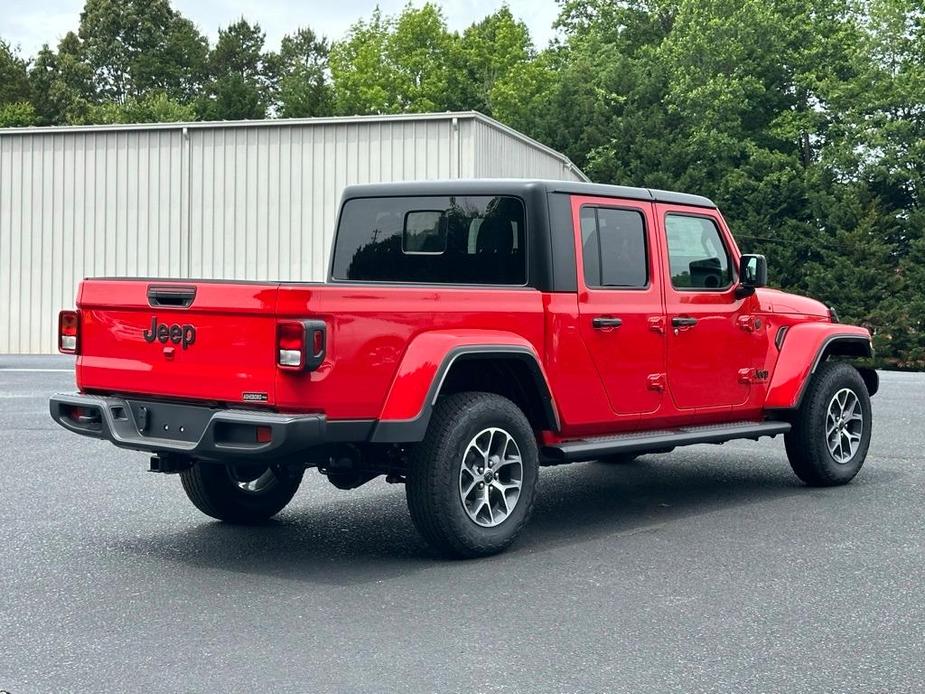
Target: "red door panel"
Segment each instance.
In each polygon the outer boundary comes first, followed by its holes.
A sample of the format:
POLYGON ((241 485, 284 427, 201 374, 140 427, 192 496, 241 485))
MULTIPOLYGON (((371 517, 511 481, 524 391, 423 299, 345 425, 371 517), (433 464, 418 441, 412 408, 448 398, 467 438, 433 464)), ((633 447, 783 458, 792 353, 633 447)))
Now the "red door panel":
POLYGON ((572 202, 573 220, 576 231, 576 256, 578 260, 579 312, 580 334, 589 352, 608 397, 613 413, 621 417, 652 415, 662 406, 665 364, 665 339, 662 297, 655 262, 657 248, 652 204, 638 201, 623 201, 605 198, 575 197, 572 202))
POLYGON ((768 346, 767 327, 762 319, 754 314, 758 307, 754 297, 736 298, 736 270, 739 252, 720 214, 712 209, 695 210, 671 205, 656 204, 662 250, 667 328, 667 362, 668 388, 675 406, 681 410, 741 407, 747 403, 758 370, 763 367, 768 346))

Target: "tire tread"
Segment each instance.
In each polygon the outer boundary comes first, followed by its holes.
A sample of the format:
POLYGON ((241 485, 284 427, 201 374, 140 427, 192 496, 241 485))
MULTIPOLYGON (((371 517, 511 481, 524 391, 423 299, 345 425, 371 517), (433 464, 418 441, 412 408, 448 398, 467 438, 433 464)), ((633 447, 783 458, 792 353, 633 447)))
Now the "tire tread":
MULTIPOLYGON (((463 392, 442 397, 437 402, 424 440, 414 448, 411 457, 409 474, 406 481, 408 507, 414 525, 428 543, 439 552, 459 557, 487 556, 505 549, 521 531, 531 515, 535 496, 535 484, 531 493, 522 495, 521 502, 526 504, 524 513, 514 520, 515 525, 505 527, 510 539, 501 541, 489 539, 487 535, 476 532, 470 533, 463 539, 454 528, 449 514, 445 513, 446 504, 454 502, 451 492, 455 492, 455 485, 447 485, 443 476, 445 472, 437 462, 449 457, 455 460, 456 451, 450 450, 452 434, 466 415, 479 408, 487 407, 521 421, 522 427, 532 432, 526 417, 514 403, 499 395, 481 392, 463 392)), ((518 441, 524 461, 524 475, 527 475, 527 452, 523 441, 518 441)), ((533 460, 536 461, 536 453, 532 452, 533 460)))
POLYGON ((869 397, 863 379, 855 368, 846 362, 829 361, 821 364, 813 375, 793 424, 792 430, 785 435, 785 446, 790 464, 795 474, 807 485, 820 487, 841 485, 851 481, 863 465, 870 439, 871 422, 869 397), (842 467, 834 462, 824 444, 825 415, 832 389, 836 387, 852 387, 861 399, 865 418, 861 447, 857 453, 858 459, 842 467))

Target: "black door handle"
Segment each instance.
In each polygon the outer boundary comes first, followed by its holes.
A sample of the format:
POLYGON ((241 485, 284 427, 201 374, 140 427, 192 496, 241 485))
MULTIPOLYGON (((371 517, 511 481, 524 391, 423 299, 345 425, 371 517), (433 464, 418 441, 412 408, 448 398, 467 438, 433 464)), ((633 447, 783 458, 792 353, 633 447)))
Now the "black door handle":
POLYGON ((672 327, 690 327, 696 325, 698 321, 697 318, 691 317, 673 317, 672 320, 672 327))
POLYGON ((613 317, 596 317, 592 319, 592 325, 595 329, 599 329, 620 327, 622 324, 622 319, 613 317))

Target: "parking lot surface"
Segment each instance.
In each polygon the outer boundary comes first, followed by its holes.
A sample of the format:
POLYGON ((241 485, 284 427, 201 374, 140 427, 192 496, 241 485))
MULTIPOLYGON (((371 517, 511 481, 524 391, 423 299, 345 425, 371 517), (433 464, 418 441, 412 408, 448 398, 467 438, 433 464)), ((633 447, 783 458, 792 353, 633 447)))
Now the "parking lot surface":
POLYGON ((177 477, 148 474, 146 456, 68 433, 50 421, 46 401, 51 392, 74 390, 68 358, 0 356, 0 689, 14 693, 63 691, 618 692, 922 692, 925 675, 925 375, 882 372, 882 390, 874 399, 874 433, 867 464, 851 486, 822 490, 803 487, 787 466, 781 439, 692 447, 618 466, 593 463, 543 469, 533 521, 513 550, 492 559, 460 562, 435 559, 415 533, 406 510, 403 488, 377 481, 352 492, 340 492, 311 470, 292 504, 270 524, 248 528, 225 526, 202 515, 187 501, 177 477))

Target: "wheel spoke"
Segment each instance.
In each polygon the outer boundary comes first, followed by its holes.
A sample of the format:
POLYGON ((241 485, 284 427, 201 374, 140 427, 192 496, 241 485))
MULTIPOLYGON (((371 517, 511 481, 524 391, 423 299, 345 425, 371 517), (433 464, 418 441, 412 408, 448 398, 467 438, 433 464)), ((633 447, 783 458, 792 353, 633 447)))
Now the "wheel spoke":
POLYGON ((503 483, 497 480, 492 483, 496 488, 503 494, 511 490, 517 490, 521 489, 521 484, 520 480, 514 480, 509 483, 503 483))
POLYGON ((833 459, 840 464, 847 464, 853 459, 860 445, 864 429, 864 417, 859 396, 852 389, 845 387, 835 393, 830 401, 826 414, 825 425, 825 437, 829 452, 833 459))
POLYGON ((462 456, 459 474, 459 492, 463 507, 470 519, 482 527, 496 527, 511 515, 518 502, 522 488, 523 462, 516 440, 506 431, 499 427, 491 427, 483 430, 473 437, 462 456), (484 485, 480 492, 479 485, 484 485))
POLYGON ((496 464, 494 469, 497 471, 504 467, 515 465, 519 465, 523 464, 519 455, 517 456, 511 456, 507 458, 501 460, 496 464))
POLYGON ((463 499, 466 500, 472 492, 477 486, 479 482, 479 478, 474 478, 469 485, 465 490, 461 492, 463 499))

